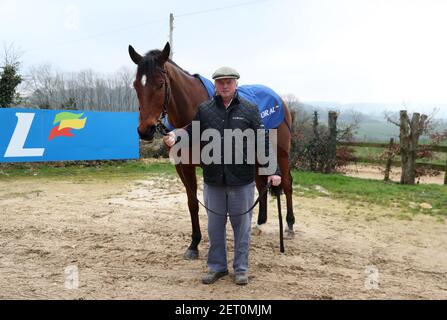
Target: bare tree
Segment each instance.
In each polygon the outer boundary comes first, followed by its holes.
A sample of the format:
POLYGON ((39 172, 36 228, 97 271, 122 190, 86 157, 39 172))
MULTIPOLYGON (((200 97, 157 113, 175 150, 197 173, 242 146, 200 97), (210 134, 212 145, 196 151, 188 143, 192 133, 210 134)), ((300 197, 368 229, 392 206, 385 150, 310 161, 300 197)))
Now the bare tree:
POLYGON ((18 48, 17 47, 14 43, 4 43, 3 46, 3 51, 1 63, 2 66, 10 65, 14 65, 18 67, 20 64, 20 59, 21 59, 23 55, 23 51, 18 48))
POLYGON ((91 70, 85 70, 73 73, 65 73, 60 71, 49 65, 41 65, 41 66, 30 68, 28 79, 28 91, 31 92, 29 99, 30 103, 40 108, 92 110, 105 111, 137 111, 137 98, 135 92, 132 87, 132 83, 134 79, 134 73, 128 69, 122 68, 112 75, 105 75, 99 74, 91 70))
MULTIPOLYGON (((344 141, 350 141, 354 140, 354 135, 359 128, 362 120, 363 114, 353 109, 344 112, 344 122, 338 126, 337 133, 337 143, 344 141)), ((337 117, 343 115, 340 110, 337 113, 337 117)), ((331 116, 334 117, 334 115, 331 116)))
POLYGON ((36 67, 31 67, 27 79, 27 86, 28 90, 32 92, 32 94, 29 99, 31 104, 35 105, 40 108, 48 109, 55 103, 56 99, 55 95, 57 90, 56 85, 60 77, 60 73, 50 64, 46 64, 36 67))
POLYGON ((401 184, 415 184, 416 178, 416 161, 420 137, 428 132, 428 129, 430 125, 430 121, 428 115, 417 113, 413 113, 411 120, 406 110, 400 110, 400 120, 399 122, 387 116, 388 121, 400 127, 400 150, 402 167, 401 184))
POLYGON ((422 134, 426 132, 428 123, 428 116, 423 114, 414 113, 411 122, 407 112, 403 109, 400 113, 400 135, 401 147, 402 171, 401 184, 415 184, 415 170, 417 154, 417 149, 419 144, 419 140, 422 134))
POLYGON ((300 102, 298 98, 295 95, 291 94, 287 94, 282 96, 283 101, 284 101, 289 108, 292 118, 292 127, 302 127, 304 124, 309 122, 312 118, 312 113, 305 110, 304 104, 300 102))

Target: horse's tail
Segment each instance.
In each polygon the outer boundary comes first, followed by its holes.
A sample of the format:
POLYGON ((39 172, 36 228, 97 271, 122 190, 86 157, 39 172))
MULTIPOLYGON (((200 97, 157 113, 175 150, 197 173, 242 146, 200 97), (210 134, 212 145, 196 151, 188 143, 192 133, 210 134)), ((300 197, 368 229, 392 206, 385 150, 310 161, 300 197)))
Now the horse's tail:
POLYGON ((290 134, 292 134, 292 132, 293 118, 289 108, 283 99, 281 97, 282 104, 283 102, 284 112, 284 120, 283 120, 287 127, 288 127, 290 134))

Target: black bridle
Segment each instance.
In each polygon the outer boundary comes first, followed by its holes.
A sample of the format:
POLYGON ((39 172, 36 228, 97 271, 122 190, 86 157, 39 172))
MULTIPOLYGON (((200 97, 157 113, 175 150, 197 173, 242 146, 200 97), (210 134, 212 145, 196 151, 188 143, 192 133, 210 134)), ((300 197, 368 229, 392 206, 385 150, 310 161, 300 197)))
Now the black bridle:
POLYGON ((167 70, 162 70, 163 78, 164 78, 165 92, 164 100, 161 113, 159 117, 155 126, 156 126, 156 132, 159 132, 161 135, 165 136, 167 135, 169 130, 168 129, 163 123, 163 119, 167 116, 168 111, 167 109, 170 101, 171 95, 171 90, 169 85, 168 84, 167 70))

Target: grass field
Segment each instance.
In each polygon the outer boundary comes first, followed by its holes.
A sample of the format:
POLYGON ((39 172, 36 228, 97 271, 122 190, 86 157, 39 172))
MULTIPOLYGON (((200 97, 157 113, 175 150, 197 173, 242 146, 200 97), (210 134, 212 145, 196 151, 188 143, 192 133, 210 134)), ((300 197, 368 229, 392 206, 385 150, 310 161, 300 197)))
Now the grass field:
POLYGON ((150 174, 176 175, 175 167, 166 161, 154 162, 150 163, 149 165, 142 161, 104 161, 100 162, 82 162, 81 164, 73 162, 59 163, 36 163, 14 164, 0 164, 0 178, 28 177, 57 178, 63 176, 84 177, 108 178, 116 176, 123 177, 121 176, 137 177, 150 174))
POLYGON ((304 193, 309 196, 321 196, 321 191, 316 190, 314 186, 321 186, 329 192, 329 197, 350 200, 350 201, 371 203, 408 211, 415 213, 421 212, 418 204, 425 203, 429 203, 433 206, 433 210, 424 212, 434 214, 447 215, 447 186, 437 185, 417 185, 411 186, 394 183, 389 183, 382 181, 356 178, 344 176, 340 174, 330 174, 330 175, 306 172, 300 172, 294 171, 293 175, 295 183, 299 185, 304 193))
MULTIPOLYGON (((366 158, 375 160, 379 160, 380 159, 380 155, 384 152, 384 148, 362 147, 353 147, 354 151, 354 155, 359 158, 366 158)), ((419 163, 427 163, 434 164, 445 165, 447 161, 447 153, 435 153, 435 157, 431 160, 427 160, 423 159, 416 161, 419 163)), ((396 160, 398 160, 401 158, 397 155, 396 160)))
MULTIPOLYGON (((385 121, 373 121, 364 121, 359 124, 359 128, 354 131, 355 139, 359 141, 363 141, 383 143, 389 143, 390 138, 394 137, 397 142, 399 138, 399 128, 395 125, 385 121)), ((436 132, 442 132, 447 129, 447 124, 441 124, 436 128, 436 132)), ((428 140, 428 137, 424 136, 421 138, 421 142, 425 144, 428 140)), ((442 144, 447 146, 447 140, 442 144)))
MULTIPOLYGON (((422 211, 428 214, 447 216, 447 187, 440 185, 425 185, 405 186, 393 183, 349 177, 338 174, 319 174, 306 172, 292 171, 296 191, 307 197, 325 196, 338 199, 343 199, 360 203, 371 203, 396 208, 396 210, 404 210, 415 214, 421 211, 419 203, 429 203, 433 206, 433 210, 422 211), (318 190, 317 185, 328 191, 328 195, 318 190)), ((158 176, 163 175, 172 176, 176 175, 175 167, 165 160, 148 163, 137 161, 113 161, 97 163, 93 165, 81 165, 74 163, 63 166, 59 166, 44 164, 28 164, 0 165, 0 180, 14 179, 22 177, 35 177, 37 183, 39 178, 49 178, 72 177, 76 179, 109 179, 115 177, 127 177, 131 179, 146 178, 153 175, 158 176)), ((200 175, 201 170, 197 170, 200 175)))

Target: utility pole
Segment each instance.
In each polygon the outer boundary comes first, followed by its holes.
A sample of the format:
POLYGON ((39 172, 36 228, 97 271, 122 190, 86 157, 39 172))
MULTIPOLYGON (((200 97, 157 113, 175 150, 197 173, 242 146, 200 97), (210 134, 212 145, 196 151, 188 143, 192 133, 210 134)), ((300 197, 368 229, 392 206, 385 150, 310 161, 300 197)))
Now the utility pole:
POLYGON ((170 25, 169 38, 170 48, 171 46, 170 55, 169 57, 172 61, 173 53, 173 39, 174 21, 174 17, 173 13, 170 13, 170 25))

